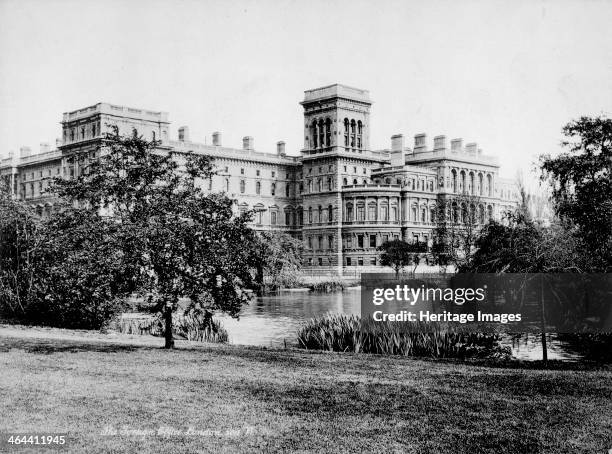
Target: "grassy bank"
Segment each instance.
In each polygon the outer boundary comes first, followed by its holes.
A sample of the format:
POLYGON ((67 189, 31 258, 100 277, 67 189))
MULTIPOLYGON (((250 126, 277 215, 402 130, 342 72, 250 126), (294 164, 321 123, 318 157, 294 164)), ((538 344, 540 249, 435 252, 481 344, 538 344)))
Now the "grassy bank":
POLYGON ((374 451, 479 453, 604 452, 612 446, 612 373, 608 371, 553 371, 489 368, 450 362, 421 361, 395 357, 271 350, 179 342, 180 349, 171 352, 160 349, 162 340, 153 338, 134 339, 118 334, 114 338, 56 335, 49 331, 0 329, 0 394, 4 411, 0 413, 0 430, 70 432, 68 452, 270 452, 302 449, 315 452, 351 452, 374 451), (205 435, 139 436, 132 431, 157 430, 162 426, 181 432, 188 429, 222 431, 205 435), (131 435, 100 435, 108 427, 131 430, 131 435))

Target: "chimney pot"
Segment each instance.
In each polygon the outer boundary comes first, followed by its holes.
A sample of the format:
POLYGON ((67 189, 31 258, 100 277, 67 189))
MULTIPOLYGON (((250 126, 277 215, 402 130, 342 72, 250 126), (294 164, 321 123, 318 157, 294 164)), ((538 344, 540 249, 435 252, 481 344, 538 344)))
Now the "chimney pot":
POLYGON ((278 142, 277 143, 277 154, 280 156, 284 156, 286 155, 285 150, 285 143, 284 141, 280 141, 278 142))
POLYGON ((425 133, 421 133, 414 136, 414 153, 426 152, 427 150, 426 139, 426 135, 425 133))
POLYGON ((20 157, 29 157, 31 153, 31 148, 27 146, 22 146, 24 147, 20 147, 20 157))
POLYGON ((45 142, 41 143, 40 144, 40 153, 45 153, 50 151, 50 148, 49 143, 45 142))
POLYGON ((466 144, 466 152, 473 155, 474 154, 476 154, 477 150, 477 143, 470 143, 466 144))
POLYGON ((215 131, 212 135, 213 145, 216 146, 222 146, 222 142, 221 139, 222 137, 221 132, 215 131))

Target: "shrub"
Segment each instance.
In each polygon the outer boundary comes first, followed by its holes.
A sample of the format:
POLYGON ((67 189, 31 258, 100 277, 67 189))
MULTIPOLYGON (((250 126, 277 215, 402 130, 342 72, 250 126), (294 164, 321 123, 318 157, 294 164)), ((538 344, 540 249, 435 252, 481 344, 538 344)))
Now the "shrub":
POLYGON ((443 358, 483 358, 492 357, 509 358, 510 348, 499 346, 500 335, 494 334, 457 332, 441 324, 427 324, 427 330, 422 330, 423 326, 418 323, 386 322, 375 322, 371 318, 363 319, 356 315, 330 314, 319 318, 315 318, 306 323, 298 332, 298 344, 300 348, 332 351, 443 358))
POLYGON ((342 291, 347 287, 344 281, 338 278, 335 279, 332 279, 324 281, 314 283, 309 285, 309 290, 316 292, 329 292, 342 291))

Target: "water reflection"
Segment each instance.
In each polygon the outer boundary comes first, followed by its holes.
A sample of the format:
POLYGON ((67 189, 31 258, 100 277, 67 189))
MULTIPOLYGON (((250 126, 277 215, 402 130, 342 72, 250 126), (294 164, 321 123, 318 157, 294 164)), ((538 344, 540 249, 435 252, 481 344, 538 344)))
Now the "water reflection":
MULTIPOLYGON (((276 294, 257 298, 248 306, 243 309, 239 321, 226 316, 219 317, 230 333, 230 342, 236 344, 275 347, 296 345, 296 334, 300 326, 309 319, 329 313, 350 314, 360 315, 360 289, 352 288, 343 292, 327 293, 313 293, 306 291, 286 291, 276 294)), ((524 334, 518 337, 509 337, 503 341, 504 345, 511 346, 514 357, 525 360, 542 360, 542 349, 539 335, 524 334)), ((568 351, 565 344, 552 335, 548 339, 548 359, 576 360, 579 356, 568 351)))

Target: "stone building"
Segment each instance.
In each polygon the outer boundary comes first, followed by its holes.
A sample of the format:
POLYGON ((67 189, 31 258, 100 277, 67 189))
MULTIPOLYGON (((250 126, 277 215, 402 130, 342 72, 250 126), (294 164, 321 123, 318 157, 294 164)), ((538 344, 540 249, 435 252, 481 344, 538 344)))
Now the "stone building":
POLYGON ((43 143, 39 153, 33 154, 28 147, 21 148, 19 155, 12 153, 0 162, 0 174, 15 196, 32 203, 42 215, 54 209, 53 196, 44 192, 51 178, 60 175, 68 178, 79 174, 82 170, 68 158, 77 152, 95 160, 99 156, 102 134, 115 124, 122 134, 138 134, 149 140, 160 140, 160 149, 207 154, 213 157, 218 174, 204 184, 206 190, 224 192, 235 201, 236 211, 254 210, 254 228, 282 230, 304 240, 304 266, 340 270, 347 267, 377 266, 377 247, 388 239, 431 242, 434 225, 434 210, 438 199, 466 193, 475 196, 478 206, 474 206, 480 223, 492 217, 499 218, 503 212, 516 206, 518 194, 513 182, 498 178, 499 165, 495 157, 484 155, 475 142, 464 144, 461 138, 448 141, 445 136, 434 136, 433 148, 429 148, 425 134, 415 134, 413 148, 407 147, 401 134, 392 136, 390 149, 374 150, 370 147, 370 111, 372 103, 367 90, 336 84, 307 91, 301 104, 304 112, 304 146, 299 156, 286 155, 285 142, 279 141, 274 153, 256 151, 253 137, 244 137, 242 148, 223 147, 221 132, 213 132, 210 145, 190 141, 188 126, 179 127, 177 140, 170 140, 168 113, 137 109, 103 103, 63 114, 62 135, 54 149, 43 143))

